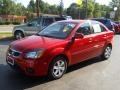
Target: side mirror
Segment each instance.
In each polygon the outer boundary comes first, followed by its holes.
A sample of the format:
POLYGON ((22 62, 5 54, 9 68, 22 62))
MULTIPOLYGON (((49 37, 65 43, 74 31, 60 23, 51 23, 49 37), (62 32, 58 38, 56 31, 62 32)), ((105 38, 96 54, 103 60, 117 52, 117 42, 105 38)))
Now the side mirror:
POLYGON ((75 33, 75 39, 77 39, 82 38, 80 39, 84 38, 84 35, 81 33, 75 33))
POLYGON ((32 23, 29 23, 26 25, 31 26, 32 26, 32 23))

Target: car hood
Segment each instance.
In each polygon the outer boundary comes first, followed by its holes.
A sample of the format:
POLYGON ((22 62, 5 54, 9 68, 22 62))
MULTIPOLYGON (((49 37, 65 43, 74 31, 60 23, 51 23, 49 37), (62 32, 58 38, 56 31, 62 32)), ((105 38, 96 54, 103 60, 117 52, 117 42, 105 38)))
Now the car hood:
POLYGON ((23 52, 30 51, 28 50, 33 50, 38 48, 42 48, 46 49, 54 45, 58 44, 63 43, 64 40, 60 39, 51 38, 40 36, 32 35, 34 36, 30 36, 20 40, 17 40, 13 42, 10 44, 10 48, 23 52))

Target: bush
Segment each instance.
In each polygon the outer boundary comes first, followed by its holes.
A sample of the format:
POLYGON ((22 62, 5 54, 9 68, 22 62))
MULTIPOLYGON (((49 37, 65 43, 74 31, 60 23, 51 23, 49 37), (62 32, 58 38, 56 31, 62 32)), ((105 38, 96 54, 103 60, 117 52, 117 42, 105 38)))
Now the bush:
POLYGON ((18 22, 11 22, 5 21, 7 22, 0 21, 0 25, 10 25, 11 24, 16 25, 20 25, 22 23, 18 22))
POLYGON ((7 25, 12 24, 10 22, 6 22, 3 24, 7 25))
POLYGON ((12 22, 13 25, 20 25, 22 23, 18 22, 12 22))
POLYGON ((0 22, 0 25, 4 25, 5 23, 4 22, 0 22))

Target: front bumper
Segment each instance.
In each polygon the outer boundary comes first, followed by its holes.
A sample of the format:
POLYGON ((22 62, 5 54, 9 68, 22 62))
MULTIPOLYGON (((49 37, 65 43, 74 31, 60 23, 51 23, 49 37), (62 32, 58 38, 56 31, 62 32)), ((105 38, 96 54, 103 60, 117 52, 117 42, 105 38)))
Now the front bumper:
POLYGON ((28 76, 42 76, 47 75, 48 69, 48 64, 44 61, 46 60, 27 60, 20 58, 16 58, 11 56, 7 56, 6 59, 7 64, 13 69, 16 71, 22 72, 23 73, 28 76))

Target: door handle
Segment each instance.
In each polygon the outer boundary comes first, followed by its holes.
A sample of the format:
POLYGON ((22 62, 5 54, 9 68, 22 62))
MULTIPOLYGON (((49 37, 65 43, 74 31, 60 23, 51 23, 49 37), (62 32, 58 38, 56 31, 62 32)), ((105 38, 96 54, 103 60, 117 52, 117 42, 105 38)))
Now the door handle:
POLYGON ((107 37, 107 35, 105 35, 102 37, 106 39, 107 37))
POLYGON ((91 38, 89 38, 89 42, 92 42, 94 40, 91 38))

